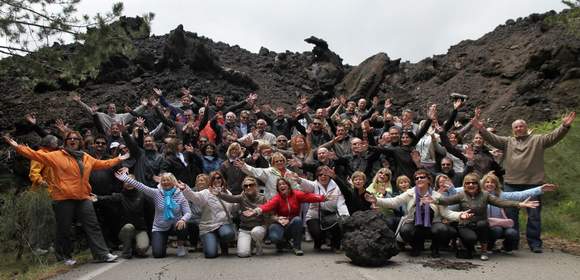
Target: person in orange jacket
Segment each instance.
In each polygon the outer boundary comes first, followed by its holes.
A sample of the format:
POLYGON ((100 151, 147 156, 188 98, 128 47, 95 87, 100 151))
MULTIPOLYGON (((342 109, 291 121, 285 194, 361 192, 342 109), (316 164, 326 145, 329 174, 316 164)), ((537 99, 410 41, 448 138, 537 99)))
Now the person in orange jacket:
POLYGON ((66 265, 73 265, 77 262, 72 258, 71 227, 75 216, 82 222, 83 228, 88 237, 89 245, 94 259, 98 261, 113 262, 117 259, 116 255, 110 254, 100 229, 90 197, 91 189, 89 182, 89 177, 92 170, 111 168, 129 157, 128 153, 110 160, 97 160, 81 150, 82 144, 82 135, 76 131, 70 131, 65 134, 64 148, 46 153, 36 151, 24 145, 20 145, 8 136, 4 136, 4 140, 20 154, 29 159, 37 161, 51 168, 54 175, 54 188, 51 193, 51 197, 54 201, 53 207, 56 221, 56 244, 55 249, 58 259, 64 261, 66 265))

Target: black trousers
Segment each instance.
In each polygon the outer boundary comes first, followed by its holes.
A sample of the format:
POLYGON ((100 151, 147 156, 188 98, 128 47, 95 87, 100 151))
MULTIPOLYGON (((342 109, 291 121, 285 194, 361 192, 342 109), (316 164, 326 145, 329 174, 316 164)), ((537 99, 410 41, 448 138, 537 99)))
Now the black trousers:
POLYGON ((487 244, 489 237, 489 225, 486 219, 481 221, 479 221, 463 225, 459 225, 458 230, 459 236, 463 244, 469 251, 473 251, 476 243, 478 240, 482 244, 487 244))
POLYGON ((71 259, 73 249, 71 228, 76 217, 79 222, 81 222, 83 229, 87 236, 89 247, 94 259, 100 260, 105 258, 109 251, 103 236, 93 207, 93 203, 89 200, 64 200, 53 202, 53 210, 55 214, 56 224, 56 243, 55 249, 58 260, 71 259))
POLYGON ((340 249, 341 242, 342 238, 342 232, 340 227, 338 224, 326 230, 321 229, 320 219, 311 219, 307 221, 307 227, 310 234, 313 239, 315 248, 319 249, 328 235, 331 240, 331 247, 334 249, 340 249))
POLYGON ((402 225, 399 232, 401 236, 405 242, 410 243, 414 250, 421 250, 423 247, 426 239, 432 239, 432 250, 438 250, 441 244, 446 241, 448 237, 448 230, 447 226, 441 223, 437 222, 438 223, 432 223, 431 227, 426 227, 418 225, 417 226, 413 223, 406 223, 402 225))

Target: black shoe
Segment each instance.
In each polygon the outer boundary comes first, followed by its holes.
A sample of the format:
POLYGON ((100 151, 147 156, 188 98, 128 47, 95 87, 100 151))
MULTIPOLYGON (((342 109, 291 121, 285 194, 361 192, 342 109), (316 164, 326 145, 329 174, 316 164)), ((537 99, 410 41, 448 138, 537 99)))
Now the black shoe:
POLYGON ((543 249, 540 247, 532 247, 531 250, 533 253, 543 253, 543 249))
POLYGON ((431 250, 431 257, 434 258, 440 258, 440 255, 439 250, 431 250))
POLYGON ((413 257, 417 257, 420 256, 421 252, 422 251, 415 248, 414 247, 411 251, 410 255, 413 257))

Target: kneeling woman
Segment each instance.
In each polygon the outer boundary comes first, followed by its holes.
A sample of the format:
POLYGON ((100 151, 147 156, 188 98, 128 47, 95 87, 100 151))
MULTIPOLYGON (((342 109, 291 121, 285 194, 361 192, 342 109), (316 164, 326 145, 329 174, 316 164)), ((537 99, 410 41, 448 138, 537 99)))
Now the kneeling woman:
POLYGON ((366 196, 370 203, 375 203, 379 207, 393 208, 394 209, 405 205, 407 215, 401 218, 400 228, 399 232, 404 241, 410 243, 412 247, 411 256, 419 256, 422 249, 426 238, 431 238, 432 242, 431 249, 431 257, 439 257, 439 248, 448 238, 447 227, 442 222, 442 217, 450 221, 457 221, 470 218, 472 214, 465 212, 455 212, 450 210, 446 207, 435 205, 434 203, 422 202, 422 198, 431 197, 438 199, 441 195, 433 190, 431 186, 432 182, 430 173, 424 169, 420 169, 415 172, 415 178, 416 186, 393 198, 377 198, 373 196, 366 196))
POLYGON ((461 221, 458 228, 459 236, 463 245, 467 248, 466 258, 472 258, 474 250, 474 246, 477 241, 480 242, 482 251, 481 256, 481 260, 487 260, 487 246, 489 238, 489 227, 487 209, 488 204, 502 208, 515 207, 535 208, 540 204, 536 201, 527 201, 522 202, 506 200, 497 197, 481 189, 480 178, 476 173, 471 173, 464 176, 463 187, 463 191, 448 197, 440 197, 426 200, 434 201, 438 205, 449 205, 458 204, 461 211, 469 211, 474 215, 469 220, 461 221))
POLYGON ((235 233, 231 216, 232 204, 225 202, 219 198, 216 194, 224 192, 229 194, 226 187, 221 173, 214 171, 210 173, 210 184, 209 188, 196 192, 192 191, 189 186, 183 184, 179 184, 185 197, 193 203, 201 208, 201 218, 199 227, 203 248, 205 258, 216 258, 218 255, 218 242, 220 245, 222 255, 228 255, 228 242, 235 240, 235 233))
MULTIPOLYGON (((237 246, 237 255, 240 257, 251 257, 251 245, 253 240, 255 242, 256 250, 256 255, 262 255, 263 251, 263 242, 266 232, 264 219, 262 215, 249 217, 242 215, 240 218, 240 225, 237 246)), ((230 203, 238 203, 241 209, 253 209, 266 202, 265 196, 259 193, 257 185, 257 180, 253 177, 249 176, 243 179, 242 184, 243 192, 238 195, 230 195, 222 192, 218 193, 218 197, 230 203)))
POLYGON ((292 245, 294 253, 299 256, 304 254, 301 248, 301 244, 303 232, 303 222, 299 215, 301 210, 301 203, 308 202, 313 203, 318 202, 322 202, 326 200, 326 196, 303 192, 298 190, 292 190, 288 181, 283 178, 278 178, 276 182, 276 189, 278 193, 269 201, 257 208, 244 211, 243 215, 247 217, 264 213, 274 212, 277 217, 276 222, 271 224, 269 228, 268 236, 271 241, 276 244, 279 251, 283 249, 286 243, 292 240, 292 245))
POLYGON ((191 215, 191 211, 187 201, 181 192, 177 187, 178 183, 173 174, 169 173, 164 173, 160 175, 161 179, 157 189, 149 187, 129 177, 127 168, 122 168, 114 174, 120 180, 127 184, 131 185, 153 199, 155 206, 155 214, 152 231, 151 238, 152 251, 155 258, 164 258, 166 254, 168 235, 177 235, 178 241, 177 256, 185 256, 187 252, 183 244, 187 238, 186 221, 190 219, 191 215))

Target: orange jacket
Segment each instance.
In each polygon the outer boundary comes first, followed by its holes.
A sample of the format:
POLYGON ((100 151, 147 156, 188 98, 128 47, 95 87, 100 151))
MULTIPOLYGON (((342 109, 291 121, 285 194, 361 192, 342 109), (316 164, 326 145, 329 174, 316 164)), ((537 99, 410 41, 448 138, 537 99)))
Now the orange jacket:
MULTIPOLYGON (((50 167, 39 162, 34 160, 32 160, 30 164, 29 178, 32 182, 32 186, 31 191, 37 191, 41 188, 43 183, 46 183, 48 187, 47 191, 51 194, 55 187, 55 178, 54 173, 50 167)), ((50 152, 48 149, 42 148, 37 151, 40 152, 46 153, 50 152)))
POLYGON ((28 158, 39 162, 46 165, 51 168, 54 174, 54 182, 55 186, 51 194, 52 200, 82 200, 89 199, 92 188, 89 183, 89 177, 92 170, 104 169, 111 168, 122 161, 117 158, 106 160, 98 160, 85 153, 83 159, 84 171, 81 179, 79 167, 75 159, 64 150, 60 150, 46 153, 35 151, 28 147, 20 144, 16 149, 17 152, 28 158))

